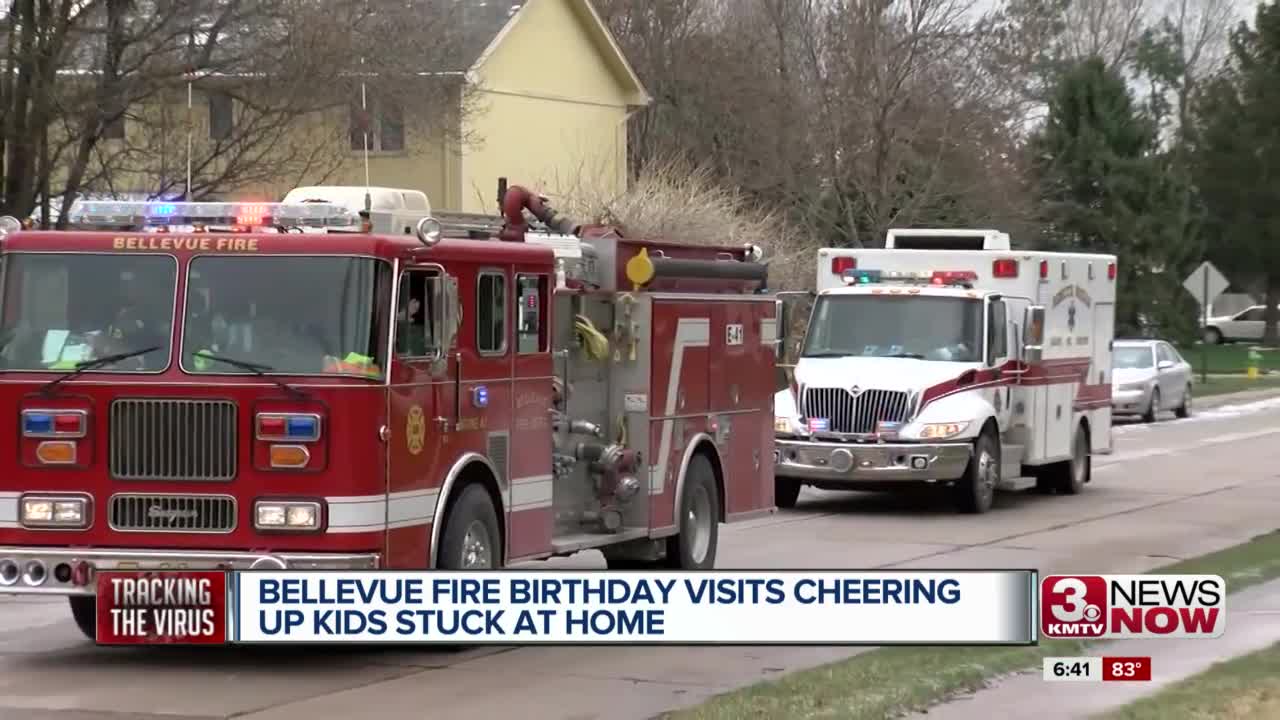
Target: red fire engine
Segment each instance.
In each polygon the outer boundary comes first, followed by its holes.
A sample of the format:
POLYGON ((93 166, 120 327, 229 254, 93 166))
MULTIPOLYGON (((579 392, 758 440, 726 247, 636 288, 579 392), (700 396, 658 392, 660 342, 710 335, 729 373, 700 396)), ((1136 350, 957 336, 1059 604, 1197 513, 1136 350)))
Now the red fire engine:
POLYGON ((81 629, 93 636, 93 572, 106 569, 194 568, 351 569, 388 568, 483 569, 599 548, 612 568, 709 568, 715 561, 719 524, 773 511, 772 418, 776 310, 757 248, 695 246, 637 240, 610 226, 575 227, 522 187, 509 188, 491 228, 473 218, 426 217, 403 234, 371 235, 368 220, 330 203, 269 204, 81 202, 73 210, 72 231, 25 231, 12 219, 0 219, 0 401, 15 409, 0 421, 17 445, 0 472, 0 592, 66 595, 81 629), (531 228, 525 210, 546 225, 531 228))

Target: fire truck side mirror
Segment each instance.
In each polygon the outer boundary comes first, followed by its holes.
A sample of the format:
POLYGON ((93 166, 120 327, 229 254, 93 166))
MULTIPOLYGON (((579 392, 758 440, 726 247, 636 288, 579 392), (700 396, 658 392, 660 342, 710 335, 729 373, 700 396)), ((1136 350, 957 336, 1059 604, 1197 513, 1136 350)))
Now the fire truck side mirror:
POLYGON ((444 282, 440 284, 440 300, 436 305, 438 316, 437 320, 440 331, 440 347, 442 353, 453 347, 461 320, 461 308, 458 293, 458 284, 455 277, 445 274, 444 282))
POLYGON ((1024 322, 1022 343, 1024 348, 1024 361, 1030 363, 1035 363, 1040 361, 1043 352, 1045 309, 1043 306, 1031 306, 1026 309, 1024 322))
POLYGON ((788 312, 786 303, 782 300, 775 300, 775 354, 776 358, 780 359, 784 358, 786 351, 786 345, 790 323, 790 317, 788 312))

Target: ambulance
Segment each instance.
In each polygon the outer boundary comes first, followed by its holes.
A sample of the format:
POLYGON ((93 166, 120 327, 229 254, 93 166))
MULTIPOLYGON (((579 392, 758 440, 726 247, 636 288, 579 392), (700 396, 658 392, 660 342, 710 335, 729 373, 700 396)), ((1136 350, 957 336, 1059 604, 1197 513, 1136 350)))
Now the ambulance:
MULTIPOLYGON (((1091 456, 1111 452, 1111 364, 1117 267, 1114 255, 1014 251, 1007 234, 993 230, 891 229, 884 249, 820 249, 813 305, 789 384, 775 395, 775 502, 780 508, 795 506, 802 485, 829 490, 891 491, 922 486, 944 487, 962 512, 983 513, 992 507, 996 490, 1078 494, 1091 479, 1091 456)), ((797 309, 790 300, 778 299, 780 327, 790 328, 787 315, 797 309)))

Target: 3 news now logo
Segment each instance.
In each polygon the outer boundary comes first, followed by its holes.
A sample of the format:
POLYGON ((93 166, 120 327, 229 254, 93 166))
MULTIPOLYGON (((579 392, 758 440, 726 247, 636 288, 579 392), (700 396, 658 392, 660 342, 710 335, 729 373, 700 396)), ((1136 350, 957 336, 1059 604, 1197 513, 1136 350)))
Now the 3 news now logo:
POLYGON ((1225 582, 1220 576, 1209 575, 1053 575, 1044 578, 1041 585, 1041 632, 1047 638, 1120 638, 1125 637, 1212 638, 1221 636, 1225 629, 1225 582))

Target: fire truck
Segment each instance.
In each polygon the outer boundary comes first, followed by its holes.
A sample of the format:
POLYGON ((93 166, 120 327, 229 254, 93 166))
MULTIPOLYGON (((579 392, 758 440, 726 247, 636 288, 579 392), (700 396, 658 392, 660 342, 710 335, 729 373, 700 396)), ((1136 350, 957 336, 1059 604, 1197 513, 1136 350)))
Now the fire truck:
POLYGON ((502 193, 503 216, 456 227, 437 216, 422 217, 408 235, 367 233, 371 218, 330 203, 79 203, 68 231, 30 231, 1 219, 0 392, 7 407, 0 429, 17 440, 0 473, 0 592, 66 595, 81 630, 94 636, 94 572, 115 569, 486 569, 598 548, 611 568, 710 569, 716 559, 719 524, 773 512, 772 407, 776 344, 775 305, 758 247, 702 247, 633 238, 619 228, 577 225, 557 214, 537 195, 514 185, 502 193))
MULTIPOLYGON (((1012 250, 1008 235, 994 230, 890 230, 885 249, 823 249, 818 252, 817 291, 792 378, 776 397, 775 499, 779 507, 793 507, 804 484, 824 489, 886 491, 930 485, 948 487, 961 510, 981 514, 991 508, 996 490, 1079 493, 1091 479, 1091 456, 1111 451, 1111 350, 1114 322, 1116 257, 1107 255, 1012 250)), ((782 309, 782 327, 796 308, 793 302, 782 309)))

